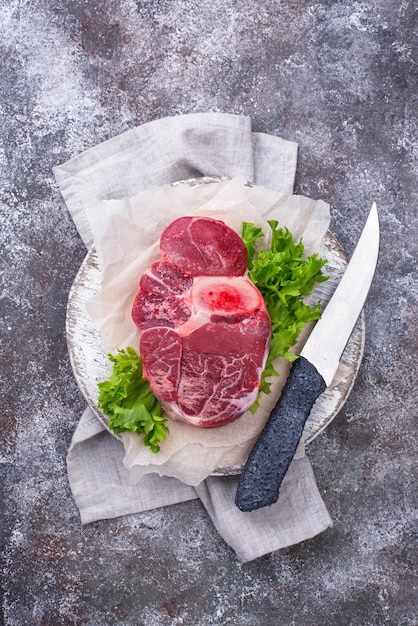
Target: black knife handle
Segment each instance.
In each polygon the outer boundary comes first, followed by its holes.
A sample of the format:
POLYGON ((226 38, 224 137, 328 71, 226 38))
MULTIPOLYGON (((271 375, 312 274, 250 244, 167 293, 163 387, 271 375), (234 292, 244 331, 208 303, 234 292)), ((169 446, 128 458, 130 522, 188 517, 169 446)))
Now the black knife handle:
POLYGON ((235 502, 238 508, 243 511, 252 511, 272 504, 277 501, 281 484, 295 453, 307 419, 316 400, 326 387, 324 380, 313 365, 303 357, 299 357, 294 363, 281 395, 247 460, 238 485, 235 502))

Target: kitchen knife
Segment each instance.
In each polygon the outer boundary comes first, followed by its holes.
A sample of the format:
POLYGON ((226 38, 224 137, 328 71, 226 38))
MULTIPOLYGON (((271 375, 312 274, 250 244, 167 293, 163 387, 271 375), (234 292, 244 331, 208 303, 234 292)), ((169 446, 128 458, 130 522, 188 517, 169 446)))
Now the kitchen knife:
POLYGON ((377 261, 379 246, 379 223, 376 203, 372 207, 358 243, 344 274, 324 312, 312 331, 298 358, 294 363, 282 393, 264 428, 250 454, 242 472, 237 490, 235 502, 238 508, 244 511, 250 511, 271 505, 277 501, 281 484, 291 462, 304 429, 305 423, 318 396, 330 385, 337 370, 341 356, 362 309, 372 281, 377 261))

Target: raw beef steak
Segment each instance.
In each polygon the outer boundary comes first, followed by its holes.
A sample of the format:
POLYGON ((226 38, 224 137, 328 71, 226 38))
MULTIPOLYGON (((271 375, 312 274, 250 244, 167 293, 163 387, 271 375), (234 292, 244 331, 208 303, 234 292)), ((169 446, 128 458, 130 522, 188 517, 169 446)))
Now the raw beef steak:
POLYGON ((208 218, 194 217, 183 217, 174 221, 164 232, 161 237, 160 244, 161 255, 163 260, 175 264, 185 273, 191 276, 215 276, 219 275, 226 276, 240 276, 244 274, 247 268, 247 253, 245 245, 238 235, 221 221, 208 218))
POLYGON ((252 405, 257 397, 261 374, 268 354, 271 332, 271 323, 261 294, 246 276, 247 262, 246 248, 239 236, 221 221, 198 217, 184 217, 173 222, 163 233, 160 241, 161 261, 153 264, 140 280, 140 288, 132 309, 133 320, 141 331, 140 348, 144 376, 149 380, 152 391, 161 401, 168 416, 202 427, 220 426, 236 419, 252 405))

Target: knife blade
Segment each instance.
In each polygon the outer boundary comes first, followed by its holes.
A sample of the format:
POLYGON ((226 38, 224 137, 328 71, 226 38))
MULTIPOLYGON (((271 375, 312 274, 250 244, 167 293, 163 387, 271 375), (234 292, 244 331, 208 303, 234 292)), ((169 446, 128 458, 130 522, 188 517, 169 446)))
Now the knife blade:
POLYGON ((312 331, 298 358, 294 363, 281 395, 247 460, 240 478, 235 499, 235 503, 240 510, 247 512, 269 506, 277 501, 281 484, 295 453, 307 419, 316 400, 332 381, 338 366, 342 354, 363 307, 374 275, 379 249, 379 222, 376 204, 373 204, 360 238, 349 263, 328 305, 312 331))

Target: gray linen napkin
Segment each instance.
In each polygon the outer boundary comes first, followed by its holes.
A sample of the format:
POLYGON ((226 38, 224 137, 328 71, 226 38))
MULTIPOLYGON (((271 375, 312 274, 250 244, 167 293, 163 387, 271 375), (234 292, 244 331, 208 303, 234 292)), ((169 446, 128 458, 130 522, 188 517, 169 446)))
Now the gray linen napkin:
MULTIPOLYGON (((93 242, 87 216, 91 201, 130 196, 151 187, 193 177, 215 175, 232 177, 237 176, 277 191, 292 193, 296 168, 297 144, 274 136, 252 132, 251 121, 248 117, 217 113, 199 113, 160 119, 140 126, 86 151, 54 169, 56 179, 79 233, 88 248, 93 242)), ((278 549, 292 545, 317 535, 332 524, 331 520, 317 487, 310 464, 306 456, 294 459, 283 483, 279 500, 275 505, 252 513, 243 513, 233 504, 238 478, 210 477, 195 489, 175 479, 148 475, 135 485, 130 484, 128 473, 123 464, 124 446, 108 432, 90 410, 86 409, 75 431, 67 459, 69 483, 83 523, 139 512, 199 497, 221 536, 235 551, 241 561, 249 561, 278 549)))

